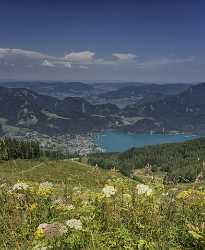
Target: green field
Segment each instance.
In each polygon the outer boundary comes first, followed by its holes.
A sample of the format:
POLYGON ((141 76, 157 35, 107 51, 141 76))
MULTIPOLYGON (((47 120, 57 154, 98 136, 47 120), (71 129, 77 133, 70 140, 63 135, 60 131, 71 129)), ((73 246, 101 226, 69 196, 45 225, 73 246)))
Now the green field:
POLYGON ((117 176, 123 176, 118 173, 115 173, 111 171, 107 171, 103 169, 98 168, 98 169, 79 162, 70 160, 54 161, 50 161, 46 160, 42 161, 34 160, 11 160, 9 161, 4 161, 0 162, 0 174, 1 178, 11 183, 14 183, 18 181, 35 181, 39 182, 48 181, 56 183, 65 183, 72 186, 75 185, 80 185, 86 188, 102 188, 106 181, 114 175, 117 176))
POLYGON ((45 160, 9 160, 11 161, 0 161, 0 249, 39 250, 51 249, 56 250, 78 249, 87 250, 109 249, 170 250, 187 250, 192 249, 201 250, 205 249, 205 185, 200 182, 196 183, 164 185, 161 177, 156 175, 148 174, 142 169, 137 171, 135 180, 130 179, 112 169, 108 170, 92 167, 83 163, 70 160, 53 161, 45 160))

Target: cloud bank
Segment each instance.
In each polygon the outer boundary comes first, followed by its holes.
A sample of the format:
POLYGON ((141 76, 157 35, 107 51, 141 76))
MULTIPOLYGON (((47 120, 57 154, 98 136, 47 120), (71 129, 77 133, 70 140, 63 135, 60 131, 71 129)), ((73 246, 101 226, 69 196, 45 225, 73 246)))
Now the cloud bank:
POLYGON ((81 52, 72 52, 68 54, 65 55, 64 59, 70 61, 74 63, 83 63, 87 64, 92 63, 94 59, 95 53, 90 51, 83 51, 81 52))
POLYGON ((143 78, 143 70, 145 78, 149 73, 151 79, 152 73, 155 77, 157 73, 163 75, 164 71, 159 71, 168 69, 172 70, 176 67, 181 67, 194 62, 195 58, 191 57, 182 58, 172 57, 155 58, 145 60, 134 53, 130 53, 114 52, 107 57, 99 57, 96 52, 90 51, 80 51, 67 53, 63 56, 58 57, 34 51, 20 49, 0 48, 0 78, 4 77, 9 78, 18 78, 23 75, 33 78, 51 78, 55 77, 60 79, 62 77, 68 79, 79 79, 78 77, 86 79, 91 79, 107 77, 107 79, 118 78, 122 79, 123 78, 129 79, 139 77, 139 79, 143 78))

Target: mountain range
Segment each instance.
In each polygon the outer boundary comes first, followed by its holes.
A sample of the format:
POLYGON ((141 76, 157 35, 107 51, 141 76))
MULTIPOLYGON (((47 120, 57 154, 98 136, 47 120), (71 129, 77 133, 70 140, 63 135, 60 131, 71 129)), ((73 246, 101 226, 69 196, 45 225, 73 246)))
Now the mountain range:
MULTIPOLYGON (((205 83, 194 85, 178 84, 158 85, 154 84, 150 85, 130 86, 124 87, 114 91, 109 91, 102 96, 107 96, 108 101, 103 104, 93 104, 89 102, 89 98, 77 96, 62 98, 57 98, 50 95, 44 95, 33 91, 34 87, 34 83, 30 84, 30 88, 24 88, 28 86, 22 82, 22 88, 16 88, 21 84, 17 84, 15 88, 11 83, 8 87, 0 87, 0 116, 1 132, 18 129, 33 130, 51 135, 69 133, 77 133, 95 131, 112 128, 133 132, 175 132, 204 133, 205 129, 205 100, 204 96, 205 90, 205 83), (109 103, 109 98, 132 98, 134 94, 143 96, 140 101, 134 99, 133 103, 121 109, 114 104, 109 103)), ((68 83, 66 83, 59 87, 57 83, 51 83, 51 89, 61 89, 62 93, 75 89, 81 91, 89 91, 96 87, 92 85, 71 83, 70 88, 68 83)), ((48 88, 49 84, 38 83, 35 89, 48 88)))
POLYGON ((59 81, 53 82, 32 81, 27 81, 23 82, 19 81, 11 81, 9 82, 0 82, 0 86, 4 87, 13 88, 26 88, 36 92, 40 94, 53 96, 62 99, 69 96, 84 96, 88 94, 90 94, 90 92, 94 90, 94 87, 90 84, 88 84, 80 82, 57 82, 59 81))
POLYGON ((159 131, 164 131, 176 130, 182 132, 191 132, 204 133, 205 129, 205 100, 204 96, 205 92, 205 83, 201 83, 190 87, 188 89, 179 94, 173 96, 169 96, 157 101, 139 105, 140 104, 129 105, 123 110, 123 114, 130 117, 134 116, 138 116, 144 118, 127 128, 126 129, 137 132, 137 131, 141 130, 142 126, 144 127, 144 131, 150 130, 159 131))
POLYGON ((5 125, 23 128, 28 128, 42 133, 53 134, 73 133, 80 132, 85 132, 109 127, 112 120, 111 115, 119 112, 119 109, 114 105, 110 104, 96 105, 92 105, 82 98, 78 97, 68 97, 62 100, 60 100, 54 97, 38 94, 28 89, 20 88, 10 88, 0 87, 0 113, 1 121, 5 127, 5 125))
POLYGON ((135 97, 139 98, 139 99, 144 97, 149 96, 156 94, 164 96, 173 95, 175 95, 182 92, 186 90, 190 85, 186 84, 182 84, 178 83, 180 84, 163 84, 165 85, 159 84, 145 84, 137 86, 129 85, 125 87, 120 88, 120 89, 104 93, 99 95, 99 97, 109 99, 113 99, 126 98, 135 97))

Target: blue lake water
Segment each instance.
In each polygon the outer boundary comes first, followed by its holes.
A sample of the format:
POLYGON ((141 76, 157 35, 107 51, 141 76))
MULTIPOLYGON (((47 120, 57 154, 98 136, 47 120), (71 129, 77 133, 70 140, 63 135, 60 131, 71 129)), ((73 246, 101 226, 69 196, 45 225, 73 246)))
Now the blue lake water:
POLYGON ((96 144, 106 152, 121 152, 126 150, 132 147, 142 147, 146 145, 152 145, 166 143, 182 142, 184 141, 193 139, 198 137, 195 135, 188 135, 178 134, 174 135, 152 134, 133 134, 124 132, 112 131, 107 131, 99 133, 98 133, 95 140, 96 144))

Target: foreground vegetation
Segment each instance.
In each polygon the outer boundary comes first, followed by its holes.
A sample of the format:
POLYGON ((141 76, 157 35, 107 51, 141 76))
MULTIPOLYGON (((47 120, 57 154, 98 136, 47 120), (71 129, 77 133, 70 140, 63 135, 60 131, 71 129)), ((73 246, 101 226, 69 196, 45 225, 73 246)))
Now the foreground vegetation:
POLYGON ((128 176, 132 176, 135 170, 144 168, 148 165, 152 172, 164 175, 165 180, 169 181, 180 182, 187 182, 194 181, 200 174, 203 179, 205 176, 205 137, 202 138, 188 141, 180 143, 162 144, 163 145, 146 146, 142 148, 133 148, 123 153, 119 153, 103 154, 104 153, 94 154, 89 156, 89 163, 94 166, 97 165, 100 167, 107 169, 114 168, 118 169, 124 174, 128 176))
POLYGON ((105 170, 69 160, 57 161, 16 160, 12 161, 1 161, 0 166, 0 173, 1 177, 0 184, 0 249, 56 249, 145 249, 176 249, 205 249, 205 185, 201 182, 190 184, 164 185, 161 178, 141 174, 140 181, 135 181, 127 178, 113 170, 105 170))

